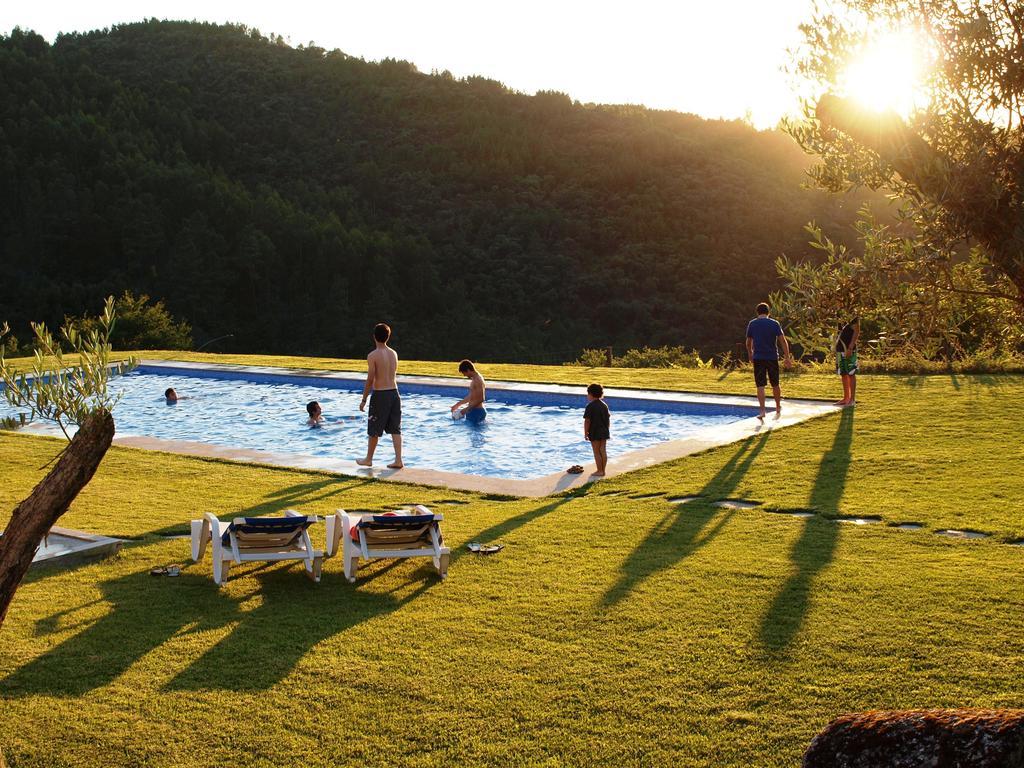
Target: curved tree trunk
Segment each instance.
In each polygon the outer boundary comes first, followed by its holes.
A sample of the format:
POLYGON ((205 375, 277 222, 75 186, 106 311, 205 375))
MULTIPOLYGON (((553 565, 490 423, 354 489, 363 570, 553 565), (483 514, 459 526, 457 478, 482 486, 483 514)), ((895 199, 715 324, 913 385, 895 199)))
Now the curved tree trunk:
POLYGON ((970 171, 959 172, 955 165, 938 152, 894 113, 879 116, 866 112, 850 99, 826 93, 816 104, 816 117, 823 126, 843 132, 862 145, 872 150, 926 198, 953 216, 964 229, 990 251, 992 263, 1016 286, 1018 306, 1024 311, 1024 225, 1020 206, 1009 189, 994 197, 992 193, 993 179, 972 177, 970 171), (951 183, 951 177, 963 183, 951 183))
POLYGON ((91 479, 111 444, 115 429, 111 412, 102 409, 85 421, 49 473, 15 509, 0 542, 0 627, 16 590, 29 567, 42 538, 65 512, 81 490, 91 479))

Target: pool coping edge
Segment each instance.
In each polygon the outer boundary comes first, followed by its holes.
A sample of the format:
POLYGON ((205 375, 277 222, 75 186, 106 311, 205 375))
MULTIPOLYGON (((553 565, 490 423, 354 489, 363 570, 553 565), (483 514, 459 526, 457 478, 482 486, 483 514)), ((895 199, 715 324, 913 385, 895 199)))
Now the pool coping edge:
MULTIPOLYGON (((122 447, 159 451, 197 457, 320 472, 474 492, 538 498, 573 490, 597 479, 591 476, 596 467, 593 462, 582 464, 584 472, 580 474, 557 472, 525 479, 499 478, 414 467, 391 469, 382 466, 362 467, 353 460, 335 459, 300 454, 229 447, 198 441, 169 440, 142 436, 114 436, 113 444, 122 447)), ((667 441, 614 456, 609 462, 605 478, 609 478, 687 456, 842 410, 839 406, 821 401, 785 398, 782 417, 771 415, 763 422, 756 417, 741 419, 723 426, 710 427, 686 438, 667 441)), ((351 381, 363 379, 365 375, 357 372, 144 359, 138 365, 186 373, 190 370, 233 372, 272 376, 294 376, 351 381)), ((701 403, 726 406, 757 407, 756 397, 620 388, 608 388, 605 395, 640 400, 701 403)), ((581 395, 582 385, 544 384, 489 379, 487 388, 498 391, 581 395)), ((465 379, 450 377, 401 375, 398 383, 443 386, 465 385, 465 379)), ((43 428, 29 429, 29 433, 52 434, 43 428)))

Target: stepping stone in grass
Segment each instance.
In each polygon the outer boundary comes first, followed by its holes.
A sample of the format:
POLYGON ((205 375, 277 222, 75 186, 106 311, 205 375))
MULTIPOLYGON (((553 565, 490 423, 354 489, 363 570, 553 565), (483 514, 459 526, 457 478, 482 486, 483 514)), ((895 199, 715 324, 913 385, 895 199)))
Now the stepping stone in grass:
POLYGON ((667 501, 672 504, 675 504, 679 505, 688 503, 699 499, 699 496, 684 496, 680 497, 667 498, 667 501))
POLYGON ((880 518, 845 516, 841 516, 834 519, 841 523, 846 523, 863 526, 864 525, 876 524, 881 522, 880 518))
POLYGON ((988 538, 989 534, 981 532, 969 530, 945 529, 943 530, 935 531, 939 535, 955 538, 966 539, 981 539, 988 538))
POLYGON ((906 523, 901 523, 890 526, 898 530, 907 531, 918 531, 924 528, 923 524, 911 522, 906 523))
POLYGON ((767 509, 764 511, 774 514, 789 516, 801 519, 808 519, 816 516, 816 513, 810 510, 798 509, 767 509))
POLYGON ((659 497, 665 495, 660 492, 653 492, 655 493, 638 494, 629 496, 630 499, 643 499, 659 497))
POLYGON ((714 506, 722 508, 738 510, 743 509, 752 509, 761 505, 761 502, 737 499, 726 499, 714 502, 714 506))

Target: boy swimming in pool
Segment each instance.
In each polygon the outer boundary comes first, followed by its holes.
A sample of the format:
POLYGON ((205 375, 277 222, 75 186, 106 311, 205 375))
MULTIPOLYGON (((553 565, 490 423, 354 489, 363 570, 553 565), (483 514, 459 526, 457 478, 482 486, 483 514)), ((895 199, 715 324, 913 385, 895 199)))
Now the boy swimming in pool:
POLYGON ((323 416, 320 404, 316 401, 311 401, 305 406, 309 417, 307 423, 308 427, 320 427, 323 423, 323 416))
POLYGON ((470 380, 468 396, 450 407, 453 416, 461 406, 466 406, 459 412, 470 423, 481 423, 486 419, 487 413, 484 407, 486 396, 484 379, 476 370, 474 365, 469 359, 463 359, 459 365, 459 372, 470 380))
POLYGON ((603 400, 603 386, 594 382, 587 389, 588 404, 584 413, 584 427, 585 439, 591 443, 597 470, 591 475, 595 477, 605 477, 607 458, 606 444, 610 436, 610 412, 606 404, 603 400))

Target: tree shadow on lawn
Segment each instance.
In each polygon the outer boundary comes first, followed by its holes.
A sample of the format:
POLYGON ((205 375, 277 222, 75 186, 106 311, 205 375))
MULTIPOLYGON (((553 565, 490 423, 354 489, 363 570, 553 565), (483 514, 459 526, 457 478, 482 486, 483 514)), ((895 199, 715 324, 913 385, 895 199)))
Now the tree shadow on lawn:
MULTIPOLYGON (((271 565, 249 570, 236 566, 232 573, 258 582, 244 596, 230 595, 215 586, 208 574, 184 573, 178 578, 154 578, 142 571, 101 583, 102 601, 110 604, 109 612, 47 653, 29 662, 0 682, 3 696, 51 695, 76 697, 111 683, 142 658, 176 636, 232 627, 231 631, 164 686, 171 691, 217 689, 239 691, 266 690, 283 679, 315 644, 372 618, 390 613, 419 596, 437 582, 432 570, 422 567, 409 574, 410 582, 417 582, 413 590, 399 597, 396 590, 377 594, 348 585, 341 574, 327 574, 319 586, 308 582, 297 565, 271 565), (247 610, 247 602, 257 596, 261 602, 247 610)), ((37 635, 58 629, 59 618, 46 617, 37 621, 37 635)), ((386 566, 361 572, 360 587, 388 570, 386 566)), ((192 567, 206 572, 209 562, 192 567)), ((68 616, 76 609, 65 609, 58 614, 68 616)))
POLYGON ((959 393, 964 383, 981 385, 991 389, 996 389, 1008 386, 1020 381, 1020 374, 1010 373, 957 373, 953 371, 937 371, 933 373, 921 374, 891 374, 894 378, 902 384, 916 389, 923 388, 929 381, 948 376, 953 389, 959 393))
POLYGON ((713 478, 696 494, 697 498, 687 504, 674 506, 651 531, 644 540, 628 557, 621 567, 618 581, 604 594, 603 604, 610 607, 621 601, 638 585, 658 572, 669 568, 700 549, 717 536, 736 512, 714 506, 714 501, 727 497, 737 488, 768 440, 771 432, 767 431, 758 436, 747 438, 713 478), (717 522, 708 530, 708 524, 717 516, 717 522))
MULTIPOLYGON (((415 599, 437 583, 434 571, 423 566, 410 576, 418 581, 410 593, 397 597, 397 590, 381 593, 358 590, 339 575, 328 597, 322 589, 296 591, 294 584, 288 585, 282 580, 272 588, 264 586, 259 593, 264 600, 258 607, 245 613, 239 626, 166 684, 164 690, 222 690, 247 691, 268 689, 285 677, 309 650, 318 643, 363 622, 393 611, 415 599)), ((396 562, 390 561, 371 573, 361 569, 360 586, 364 586, 382 573, 394 567, 396 562)))
MULTIPOLYGON (((290 486, 267 493, 260 502, 233 512, 227 520, 237 517, 251 517, 275 515, 282 515, 286 509, 292 509, 322 501, 342 493, 377 481, 370 479, 339 477, 325 477, 320 479, 290 486)), ((183 509, 183 515, 189 518, 146 534, 159 536, 190 535, 190 519, 200 519, 206 510, 192 509, 183 509)))
MULTIPOLYGON (((784 651, 790 644, 802 625, 808 611, 812 584, 817 574, 831 562, 839 537, 841 523, 816 517, 806 519, 800 536, 791 549, 790 557, 796 568, 774 599, 761 624, 760 639, 764 646, 773 653, 784 651)), ((843 495, 851 459, 854 413, 854 408, 847 408, 842 411, 832 445, 822 457, 808 503, 822 515, 834 517, 839 514, 839 503, 843 495)))
MULTIPOLYGON (((536 508, 528 510, 498 523, 467 539, 468 542, 492 543, 534 520, 550 513, 572 500, 586 496, 595 487, 592 483, 577 489, 565 496, 557 497, 548 503, 536 508)), ((452 551, 452 560, 454 561, 469 553, 463 548, 452 551)))

